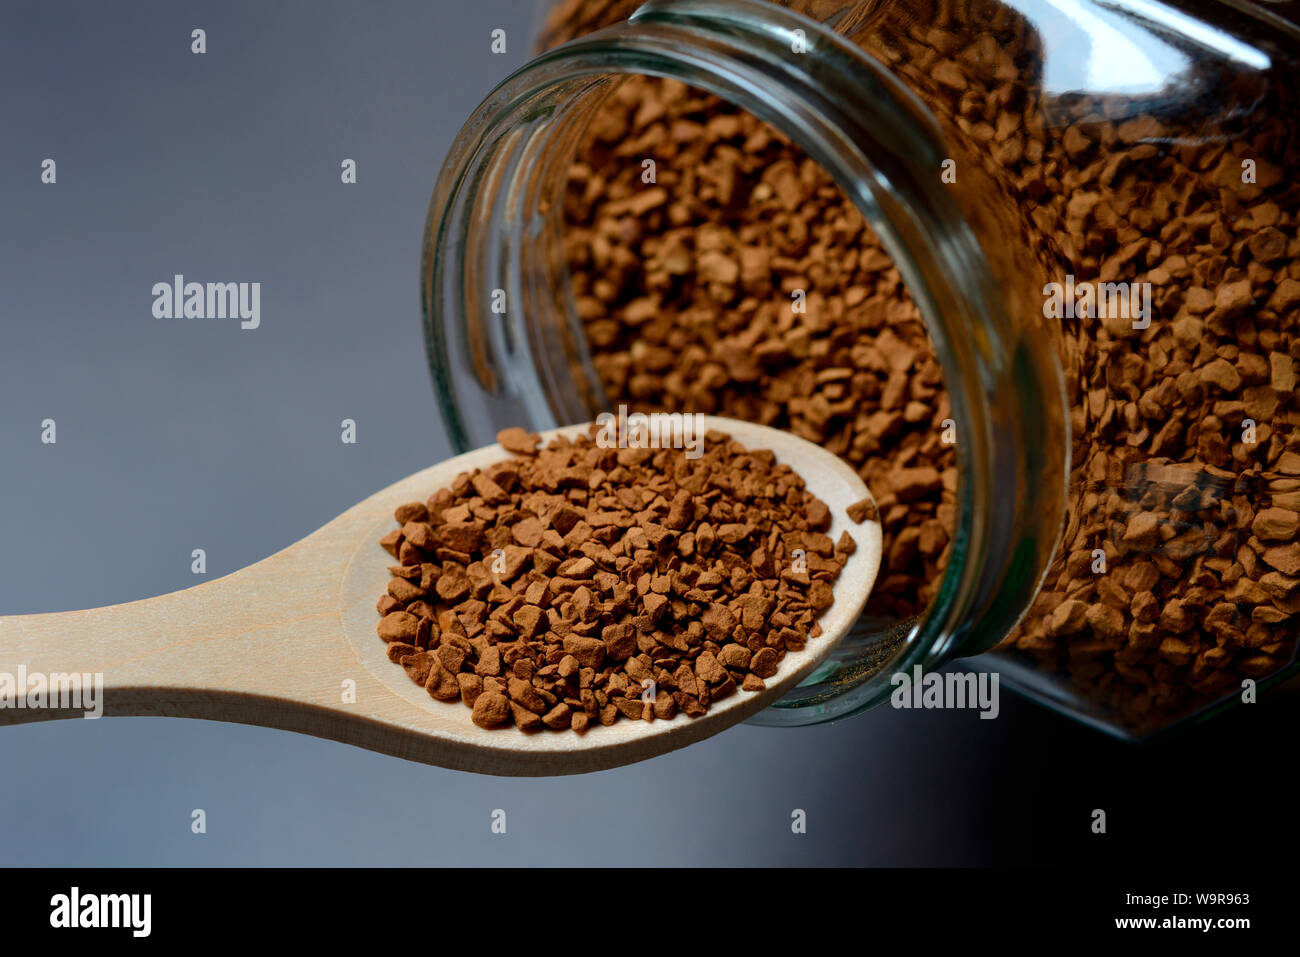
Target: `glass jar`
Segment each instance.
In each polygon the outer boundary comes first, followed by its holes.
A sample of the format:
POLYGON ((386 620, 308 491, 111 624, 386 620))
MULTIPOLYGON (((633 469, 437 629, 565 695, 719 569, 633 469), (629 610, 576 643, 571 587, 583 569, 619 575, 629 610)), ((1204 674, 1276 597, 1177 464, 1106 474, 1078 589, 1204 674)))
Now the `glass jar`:
MULTIPOLYGON (((823 669, 756 720, 768 724, 807 724, 856 712, 890 697, 896 675, 962 658, 969 668, 992 671, 1036 699, 1122 737, 1142 736, 1218 712, 1294 672, 1300 596, 1300 411, 1294 395, 1300 347, 1300 188, 1284 174, 1300 154, 1294 125, 1300 39, 1289 4, 1213 3, 1196 8, 1151 0, 914 0, 768 3, 757 0, 566 0, 547 21, 542 54, 501 84, 466 123, 446 160, 430 205, 423 257, 423 304, 428 355, 445 423, 457 448, 479 447, 507 424, 543 428, 590 419, 620 400, 589 336, 591 295, 576 292, 566 234, 566 187, 590 126, 629 76, 667 77, 718 98, 718 111, 745 111, 773 128, 832 178, 870 226, 862 241, 888 256, 887 281, 903 285, 925 327, 946 391, 923 392, 954 445, 938 452, 930 435, 907 440, 955 462, 937 500, 950 527, 914 614, 868 614, 823 669)), ((845 452, 869 479, 896 476, 889 439, 863 443, 863 425, 880 403, 879 384, 856 372, 832 393, 847 419, 845 452)), ((890 537, 912 562, 919 505, 872 481, 890 537)), ((701 368, 694 346, 656 372, 686 390, 701 368)), ((878 343, 880 315, 858 326, 863 342, 878 343)))

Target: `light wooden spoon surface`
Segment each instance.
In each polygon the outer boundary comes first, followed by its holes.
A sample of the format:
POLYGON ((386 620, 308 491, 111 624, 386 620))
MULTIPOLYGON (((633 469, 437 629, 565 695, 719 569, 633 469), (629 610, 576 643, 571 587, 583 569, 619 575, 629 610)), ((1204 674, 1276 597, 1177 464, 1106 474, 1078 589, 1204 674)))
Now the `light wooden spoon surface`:
MULTIPOLYGON (((513 726, 489 731, 475 726, 464 703, 435 701, 386 656, 385 643, 376 635, 378 597, 385 593, 394 559, 377 542, 395 526, 394 509, 451 484, 457 475, 511 457, 498 444, 478 449, 411 475, 359 503, 307 537, 272 556, 225 577, 167 595, 89 610, 0 617, 0 681, 7 675, 103 674, 103 715, 172 716, 238 722, 306 733, 425 763, 483 773, 533 776, 588 772, 638 761, 687 745, 729 727, 770 704, 816 669, 857 619, 873 585, 881 559, 881 527, 876 521, 850 523, 844 509, 869 495, 859 476, 834 454, 786 432, 729 419, 704 416, 705 427, 727 432, 750 449, 768 449, 802 476, 810 490, 831 508, 833 539, 847 529, 858 544, 834 586, 834 603, 819 619, 823 632, 800 652, 787 653, 763 692, 738 691, 700 716, 648 721, 622 719, 611 726, 594 725, 582 736, 572 731, 525 733, 513 726)), ((0 724, 81 716, 78 710, 14 707, 11 701, 0 709, 0 724)), ((575 435, 586 430, 585 424, 542 433, 575 435)))

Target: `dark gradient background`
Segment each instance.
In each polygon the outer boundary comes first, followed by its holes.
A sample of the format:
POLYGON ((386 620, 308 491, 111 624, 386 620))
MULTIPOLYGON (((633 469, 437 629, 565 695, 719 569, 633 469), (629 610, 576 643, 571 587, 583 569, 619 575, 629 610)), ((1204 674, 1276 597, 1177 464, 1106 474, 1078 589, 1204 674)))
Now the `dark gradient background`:
MULTIPOLYGON (((254 562, 299 539, 366 495, 449 454, 424 364, 418 317, 418 256, 426 205, 441 159, 464 117, 493 84, 524 60, 537 9, 533 2, 313 3, 4 3, 0 4, 0 614, 66 610, 137 599, 191 586, 190 549, 206 548, 209 579, 254 562), (261 281, 262 328, 243 332, 235 322, 154 320, 150 287, 178 272, 198 281, 261 281), (489 54, 489 30, 508 29, 508 54, 489 54), (191 28, 207 29, 208 53, 189 53, 191 28), (57 419, 58 445, 40 444, 40 421, 57 419), (357 160, 358 184, 340 185, 340 161, 357 160), (358 444, 339 442, 341 419, 358 421, 358 444), (44 157, 57 159, 57 185, 39 182, 44 157)), ((691 748, 632 767, 578 778, 513 781, 449 772, 277 730, 168 719, 69 720, 0 729, 0 863, 93 865, 376 864, 1158 864, 1223 861, 1237 867, 1293 853, 1295 697, 1276 699, 1152 747, 1124 746, 1006 694, 1000 717, 880 710, 832 725, 784 731, 742 726, 691 748), (1107 809, 1109 834, 1090 834, 1091 809, 1107 809), (508 811, 507 835, 489 833, 492 809, 508 811), (807 835, 791 834, 791 809, 807 811, 807 835), (207 834, 190 833, 191 809, 207 811, 207 834)))

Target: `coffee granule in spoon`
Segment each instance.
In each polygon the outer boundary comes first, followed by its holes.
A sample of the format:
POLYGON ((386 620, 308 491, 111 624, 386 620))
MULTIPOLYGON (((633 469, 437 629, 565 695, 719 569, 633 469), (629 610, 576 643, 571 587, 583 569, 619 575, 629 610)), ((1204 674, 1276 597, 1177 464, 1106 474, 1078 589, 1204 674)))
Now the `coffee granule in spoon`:
POLYGON ((378 634, 388 645, 388 657, 439 701, 464 701, 479 727, 585 731, 593 720, 610 726, 622 718, 649 720, 704 715, 715 700, 764 689, 788 651, 798 651, 822 633, 816 618, 832 604, 832 585, 855 547, 851 536, 831 542, 829 508, 807 490, 801 477, 767 450, 747 450, 725 433, 708 432, 698 459, 675 449, 605 449, 589 436, 555 438, 543 449, 537 435, 513 428, 497 436, 502 447, 518 456, 460 476, 425 502, 405 504, 394 512, 400 527, 381 538, 381 545, 397 558, 387 592, 378 602, 378 634))

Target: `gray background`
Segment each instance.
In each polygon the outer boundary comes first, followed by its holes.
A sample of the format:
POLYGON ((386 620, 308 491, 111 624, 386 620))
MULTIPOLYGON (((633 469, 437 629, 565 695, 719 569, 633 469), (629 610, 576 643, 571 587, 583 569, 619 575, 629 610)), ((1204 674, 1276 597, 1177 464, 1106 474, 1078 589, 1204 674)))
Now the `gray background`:
MULTIPOLYGON (((418 327, 418 252, 426 204, 441 159, 461 121, 494 83, 525 59, 534 3, 319 3, 6 3, 0 11, 0 614, 64 610, 132 600, 191 586, 190 549, 207 549, 209 579, 254 562, 301 538, 364 496, 449 454, 433 400, 418 327), (262 281, 262 326, 154 320, 150 287, 179 271, 194 280, 262 281), (489 30, 508 29, 508 54, 488 54, 489 30), (339 184, 342 158, 358 161, 358 185, 339 184), (40 444, 40 421, 57 419, 58 445, 40 444), (207 55, 188 52, 193 27, 207 29, 207 55), (57 159, 58 185, 39 183, 43 158, 57 159), (357 445, 339 442, 339 421, 358 421, 357 445)), ((0 862, 8 864, 981 864, 1250 859, 1265 832, 1272 852, 1294 850, 1294 837, 1272 833, 1288 816, 1295 707, 1276 701, 1154 747, 1124 747, 1007 695, 998 721, 979 721, 974 713, 875 712, 833 725, 784 731, 743 726, 686 750, 628 768, 578 778, 508 781, 429 768, 317 739, 259 728, 167 719, 73 720, 0 728, 0 862), (1106 807, 1112 833, 1090 835, 1089 812, 1106 807), (508 811, 508 834, 489 833, 492 809, 508 811), (208 834, 190 833, 191 809, 206 809, 208 834), (791 809, 808 812, 808 834, 790 833, 791 809)))

